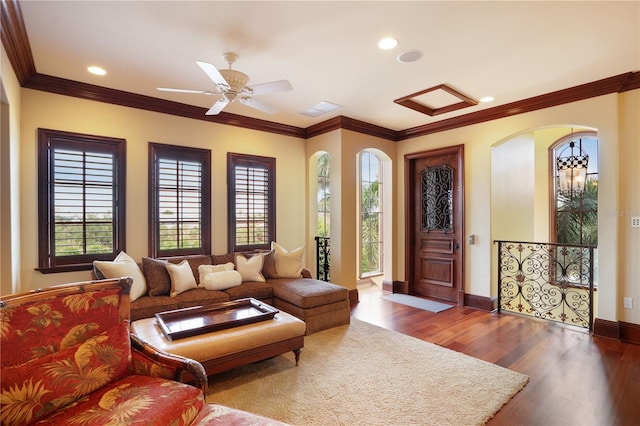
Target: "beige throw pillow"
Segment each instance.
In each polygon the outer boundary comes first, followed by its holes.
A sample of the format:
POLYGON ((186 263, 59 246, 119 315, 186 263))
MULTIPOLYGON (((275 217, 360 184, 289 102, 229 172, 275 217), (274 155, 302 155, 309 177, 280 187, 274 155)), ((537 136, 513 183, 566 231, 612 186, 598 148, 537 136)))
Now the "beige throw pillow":
POLYGON ((168 263, 166 266, 171 279, 171 291, 170 296, 174 297, 181 293, 191 289, 197 288, 197 284, 188 260, 184 260, 178 264, 174 264, 168 263))
POLYGON ((223 271, 213 272, 200 276, 200 286, 208 290, 223 290, 237 286, 242 283, 242 276, 237 270, 224 270, 223 271))
POLYGON ((249 281, 258 282, 264 282, 266 281, 261 272, 264 258, 262 255, 255 255, 247 259, 243 254, 236 254, 235 258, 236 270, 240 273, 243 282, 249 281))
POLYGON ((288 251, 274 241, 270 244, 273 251, 274 249, 275 267, 278 276, 282 278, 298 278, 302 276, 304 251, 304 247, 300 247, 290 251, 288 251))
POLYGON ((96 269, 106 278, 117 278, 129 276, 133 278, 132 286, 130 292, 130 300, 133 301, 146 294, 147 290, 146 280, 142 271, 134 259, 122 251, 116 257, 112 262, 106 261, 94 261, 93 264, 96 269))

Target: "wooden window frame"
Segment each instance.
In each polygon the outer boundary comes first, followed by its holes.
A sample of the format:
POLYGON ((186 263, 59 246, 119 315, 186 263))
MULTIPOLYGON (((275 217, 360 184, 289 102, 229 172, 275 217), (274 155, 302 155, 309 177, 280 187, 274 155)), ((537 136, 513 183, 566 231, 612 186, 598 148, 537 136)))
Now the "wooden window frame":
MULTIPOLYGON (((598 140, 598 150, 601 146, 597 132, 593 131, 580 131, 564 136, 560 138, 550 146, 548 150, 549 156, 549 224, 550 228, 549 241, 554 244, 558 243, 557 239, 558 229, 557 225, 558 217, 558 213, 557 206, 558 202, 557 193, 557 183, 558 177, 556 167, 556 155, 558 150, 563 146, 574 140, 582 138, 593 138, 598 140)), ((585 210, 581 207, 579 210, 581 217, 584 215, 585 210)), ((587 176, 595 174, 599 176, 599 169, 594 173, 589 173, 587 176)))
MULTIPOLYGON (((368 150, 364 150, 358 155, 359 197, 358 203, 360 203, 359 210, 360 214, 358 220, 358 225, 360 230, 359 247, 360 252, 359 255, 361 260, 364 252, 364 245, 362 235, 362 229, 364 222, 362 207, 363 181, 362 170, 362 162, 364 154, 368 154, 373 155, 378 163, 379 170, 378 183, 379 210, 376 212, 378 217, 379 232, 378 241, 374 242, 369 242, 370 245, 378 244, 378 270, 365 272, 362 269, 362 260, 358 264, 359 276, 362 278, 384 274, 384 204, 383 200, 384 176, 384 163, 377 153, 368 150)), ((366 181, 371 183, 374 181, 366 181)))
MULTIPOLYGON (((91 270, 93 260, 111 260, 121 251, 125 250, 126 242, 126 139, 91 135, 38 128, 38 240, 39 266, 35 269, 42 273, 52 273, 91 270), (55 256, 55 211, 54 150, 67 148, 85 152, 99 152, 112 154, 114 159, 112 172, 113 186, 112 203, 113 214, 112 251, 108 253, 75 255, 71 256, 55 256)), ((88 205, 83 204, 83 209, 88 205)), ((86 224, 84 218, 82 223, 86 224)))
POLYGON ((227 158, 228 205, 228 252, 232 253, 240 251, 261 250, 266 250, 270 249, 270 242, 276 240, 276 199, 275 195, 276 183, 276 159, 272 157, 267 157, 252 155, 232 153, 228 153, 227 158), (263 168, 267 170, 268 176, 267 188, 268 216, 266 222, 268 235, 265 242, 261 244, 252 244, 242 245, 236 244, 236 225, 237 221, 236 214, 236 167, 246 167, 263 168))
POLYGON ((149 254, 155 258, 162 257, 196 255, 207 255, 211 253, 211 150, 159 143, 149 142, 149 221, 148 225, 149 245, 149 254), (194 248, 179 248, 168 250, 160 249, 160 201, 157 163, 158 159, 168 159, 179 161, 197 162, 201 164, 202 170, 201 174, 202 178, 201 187, 200 247, 194 248))

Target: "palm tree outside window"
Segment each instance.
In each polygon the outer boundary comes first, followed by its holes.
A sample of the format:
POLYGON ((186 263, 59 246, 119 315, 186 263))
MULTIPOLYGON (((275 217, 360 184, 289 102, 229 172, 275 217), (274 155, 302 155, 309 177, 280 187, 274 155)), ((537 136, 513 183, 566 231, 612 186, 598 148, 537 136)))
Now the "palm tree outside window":
POLYGON ((383 215, 382 204, 383 185, 382 178, 383 174, 382 161, 375 153, 368 151, 363 151, 360 155, 360 236, 360 275, 365 276, 383 272, 383 264, 382 260, 383 250, 383 215))

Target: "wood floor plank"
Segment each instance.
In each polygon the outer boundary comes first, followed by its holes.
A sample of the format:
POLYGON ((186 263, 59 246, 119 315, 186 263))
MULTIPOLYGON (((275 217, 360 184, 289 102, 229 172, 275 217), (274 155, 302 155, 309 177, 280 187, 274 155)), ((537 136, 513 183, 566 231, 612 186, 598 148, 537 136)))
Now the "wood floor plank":
POLYGON ((360 302, 352 307, 352 317, 491 362, 529 376, 531 382, 488 422, 489 426, 516 425, 573 426, 592 425, 596 426, 611 425, 631 426, 640 425, 640 346, 592 336, 588 332, 554 323, 510 314, 490 313, 466 307, 456 307, 436 314, 382 299, 384 293, 377 286, 359 288, 360 302))

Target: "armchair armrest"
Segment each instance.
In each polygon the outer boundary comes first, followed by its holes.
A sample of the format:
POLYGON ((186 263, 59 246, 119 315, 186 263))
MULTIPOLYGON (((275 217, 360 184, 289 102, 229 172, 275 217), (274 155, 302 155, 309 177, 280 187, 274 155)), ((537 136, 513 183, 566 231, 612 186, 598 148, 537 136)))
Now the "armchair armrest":
POLYGON ((306 267, 302 269, 302 277, 305 278, 312 278, 312 276, 311 271, 307 268, 306 267))
POLYGON ((132 350, 132 366, 136 374, 161 377, 178 381, 182 381, 185 372, 193 377, 196 387, 200 388, 202 392, 206 394, 208 383, 206 372, 202 364, 195 360, 181 356, 168 353, 152 346, 134 334, 130 334, 132 350))

